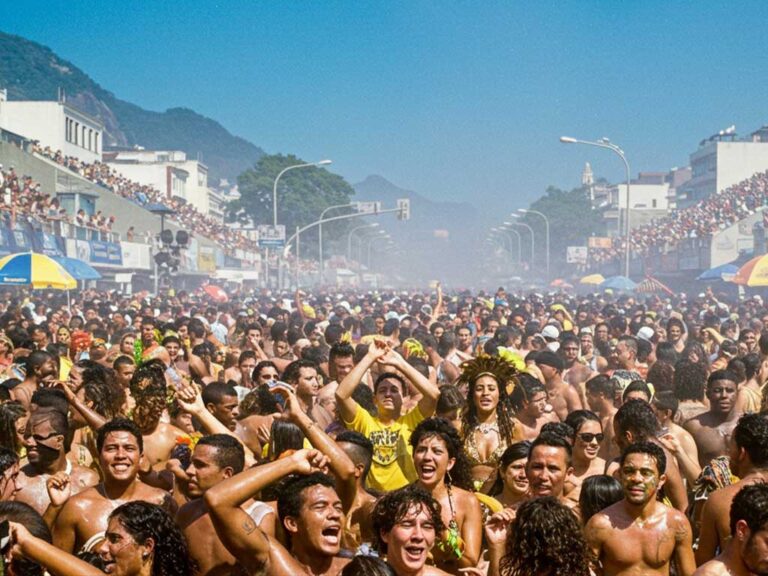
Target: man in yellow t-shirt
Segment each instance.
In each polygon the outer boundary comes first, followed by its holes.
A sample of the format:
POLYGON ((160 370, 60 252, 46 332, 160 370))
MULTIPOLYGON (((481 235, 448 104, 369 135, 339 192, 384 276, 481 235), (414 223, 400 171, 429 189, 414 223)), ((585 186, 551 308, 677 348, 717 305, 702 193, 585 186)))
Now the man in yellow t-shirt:
POLYGON ((383 491, 397 490, 416 479, 409 443, 410 435, 418 423, 434 414, 439 392, 438 388, 386 344, 375 342, 370 345, 367 354, 340 383, 336 392, 337 405, 341 419, 347 428, 361 433, 370 439, 374 446, 373 460, 368 480, 368 488, 383 491), (376 363, 388 370, 377 376, 374 385, 374 399, 378 414, 375 418, 352 398, 353 390, 362 383, 363 374, 376 363), (418 404, 407 413, 402 414, 403 398, 408 392, 408 381, 423 395, 418 404))

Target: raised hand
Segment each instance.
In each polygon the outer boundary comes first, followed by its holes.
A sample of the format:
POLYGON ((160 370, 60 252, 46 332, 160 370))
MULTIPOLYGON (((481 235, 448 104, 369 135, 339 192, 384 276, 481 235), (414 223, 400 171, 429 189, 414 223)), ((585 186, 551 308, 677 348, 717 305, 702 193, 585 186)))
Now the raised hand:
POLYGON ((329 461, 327 457, 318 450, 310 449, 304 449, 294 452, 290 457, 296 466, 296 472, 307 475, 316 472, 324 472, 327 468, 329 461))
POLYGON ((509 527, 516 516, 516 512, 506 507, 505 509, 492 515, 485 524, 485 535, 490 546, 505 547, 508 536, 509 527))
POLYGON ((667 433, 657 438, 664 448, 666 448, 669 452, 673 454, 677 454, 680 450, 681 446, 677 438, 671 433, 667 432, 667 433))
POLYGON ((193 385, 188 385, 180 388, 176 391, 175 398, 182 410, 194 415, 206 410, 205 406, 202 399, 202 395, 198 393, 197 388, 193 385))
POLYGON ((46 483, 47 492, 52 505, 55 507, 61 507, 67 502, 71 495, 71 481, 70 476, 64 471, 58 472, 49 478, 46 483))

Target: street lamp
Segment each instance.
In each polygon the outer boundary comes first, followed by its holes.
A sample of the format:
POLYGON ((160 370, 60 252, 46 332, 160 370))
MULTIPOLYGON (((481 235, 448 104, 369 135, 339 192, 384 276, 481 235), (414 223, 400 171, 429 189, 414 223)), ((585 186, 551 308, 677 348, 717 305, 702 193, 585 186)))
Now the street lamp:
MULTIPOLYGON (((522 238, 519 232, 513 228, 493 228, 490 230, 505 234, 511 233, 515 235, 517 240, 517 249, 518 255, 517 260, 518 264, 522 264, 522 238)), ((510 240, 510 253, 511 251, 511 236, 507 235, 510 240)))
POLYGON ((625 232, 624 230, 626 248, 625 249, 625 276, 629 278, 630 264, 630 255, 631 251, 630 240, 630 180, 631 175, 630 168, 624 152, 618 145, 611 143, 609 139, 603 138, 597 141, 589 141, 577 139, 572 137, 562 136, 559 141, 568 144, 582 144, 606 149, 610 150, 619 156, 625 165, 626 175, 626 199, 625 222, 625 232))
MULTIPOLYGON (((546 267, 547 281, 551 280, 550 271, 550 225, 548 217, 540 211, 521 208, 517 211, 522 214, 534 214, 540 216, 545 221, 546 241, 546 267)), ((515 214, 511 215, 515 217, 519 217, 515 214)))
POLYGON ((526 228, 530 232, 531 236, 531 256, 530 263, 533 268, 535 256, 535 237, 533 229, 528 224, 521 222, 516 221, 512 222, 506 221, 503 223, 504 227, 518 226, 526 228))
POLYGON ((352 256, 351 254, 352 250, 352 238, 355 232, 362 229, 379 227, 380 223, 371 223, 369 224, 365 224, 355 227, 350 230, 348 234, 347 249, 347 260, 351 262, 352 256))
POLYGON ((279 172, 274 181, 273 188, 273 226, 277 226, 278 222, 277 215, 277 188, 279 180, 284 173, 290 170, 299 168, 328 165, 332 163, 332 161, 327 159, 316 162, 292 165, 285 168, 279 172))
POLYGON ((334 209, 346 208, 355 206, 355 203, 349 203, 345 204, 335 205, 326 208, 322 211, 319 220, 320 220, 319 229, 319 280, 321 286, 324 281, 324 267, 323 244, 323 229, 322 222, 327 212, 334 209))
MULTIPOLYGON (((374 241, 387 240, 392 240, 388 233, 383 230, 378 230, 377 234, 373 234, 368 238, 367 253, 367 267, 370 271, 371 267, 371 254, 374 241)), ((362 247, 364 240, 361 240, 360 245, 360 252, 358 262, 362 261, 362 247)))
POLYGON ((360 238, 358 246, 358 256, 357 260, 359 264, 362 264, 365 251, 363 247, 366 240, 371 241, 374 239, 380 239, 388 237, 388 233, 384 230, 380 229, 372 232, 369 236, 360 238))

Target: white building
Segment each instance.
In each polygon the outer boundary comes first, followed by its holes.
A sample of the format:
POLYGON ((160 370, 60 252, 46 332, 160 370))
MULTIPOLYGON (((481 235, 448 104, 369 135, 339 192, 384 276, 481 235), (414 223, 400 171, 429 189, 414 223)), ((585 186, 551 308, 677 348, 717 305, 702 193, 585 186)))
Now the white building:
POLYGON ((190 203, 203 214, 208 214, 210 209, 207 166, 196 160, 189 160, 183 151, 153 151, 141 149, 130 150, 108 151, 104 153, 104 161, 119 173, 129 179, 148 186, 152 186, 169 198, 176 197, 190 203))
POLYGON ((43 147, 47 146, 54 150, 61 150, 64 155, 76 157, 88 163, 101 160, 104 125, 97 119, 71 106, 64 101, 7 101, 7 90, 0 90, 0 128, 32 140, 38 140, 43 147))
POLYGON ((692 173, 691 180, 679 189, 678 198, 678 205, 687 206, 749 178, 756 173, 768 170, 768 128, 764 127, 750 135, 750 139, 738 140, 733 126, 701 142, 699 148, 689 156, 692 173))

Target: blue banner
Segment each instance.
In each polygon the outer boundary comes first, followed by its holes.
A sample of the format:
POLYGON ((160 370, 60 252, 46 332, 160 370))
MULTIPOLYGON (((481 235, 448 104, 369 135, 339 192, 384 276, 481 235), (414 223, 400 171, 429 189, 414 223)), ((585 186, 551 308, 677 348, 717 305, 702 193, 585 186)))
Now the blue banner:
POLYGON ((52 257, 63 257, 65 250, 63 244, 63 238, 47 233, 40 231, 36 231, 33 235, 34 243, 36 251, 52 257))
POLYGON ((122 254, 120 245, 116 243, 93 240, 89 242, 90 246, 90 262, 97 264, 122 265, 122 254))

